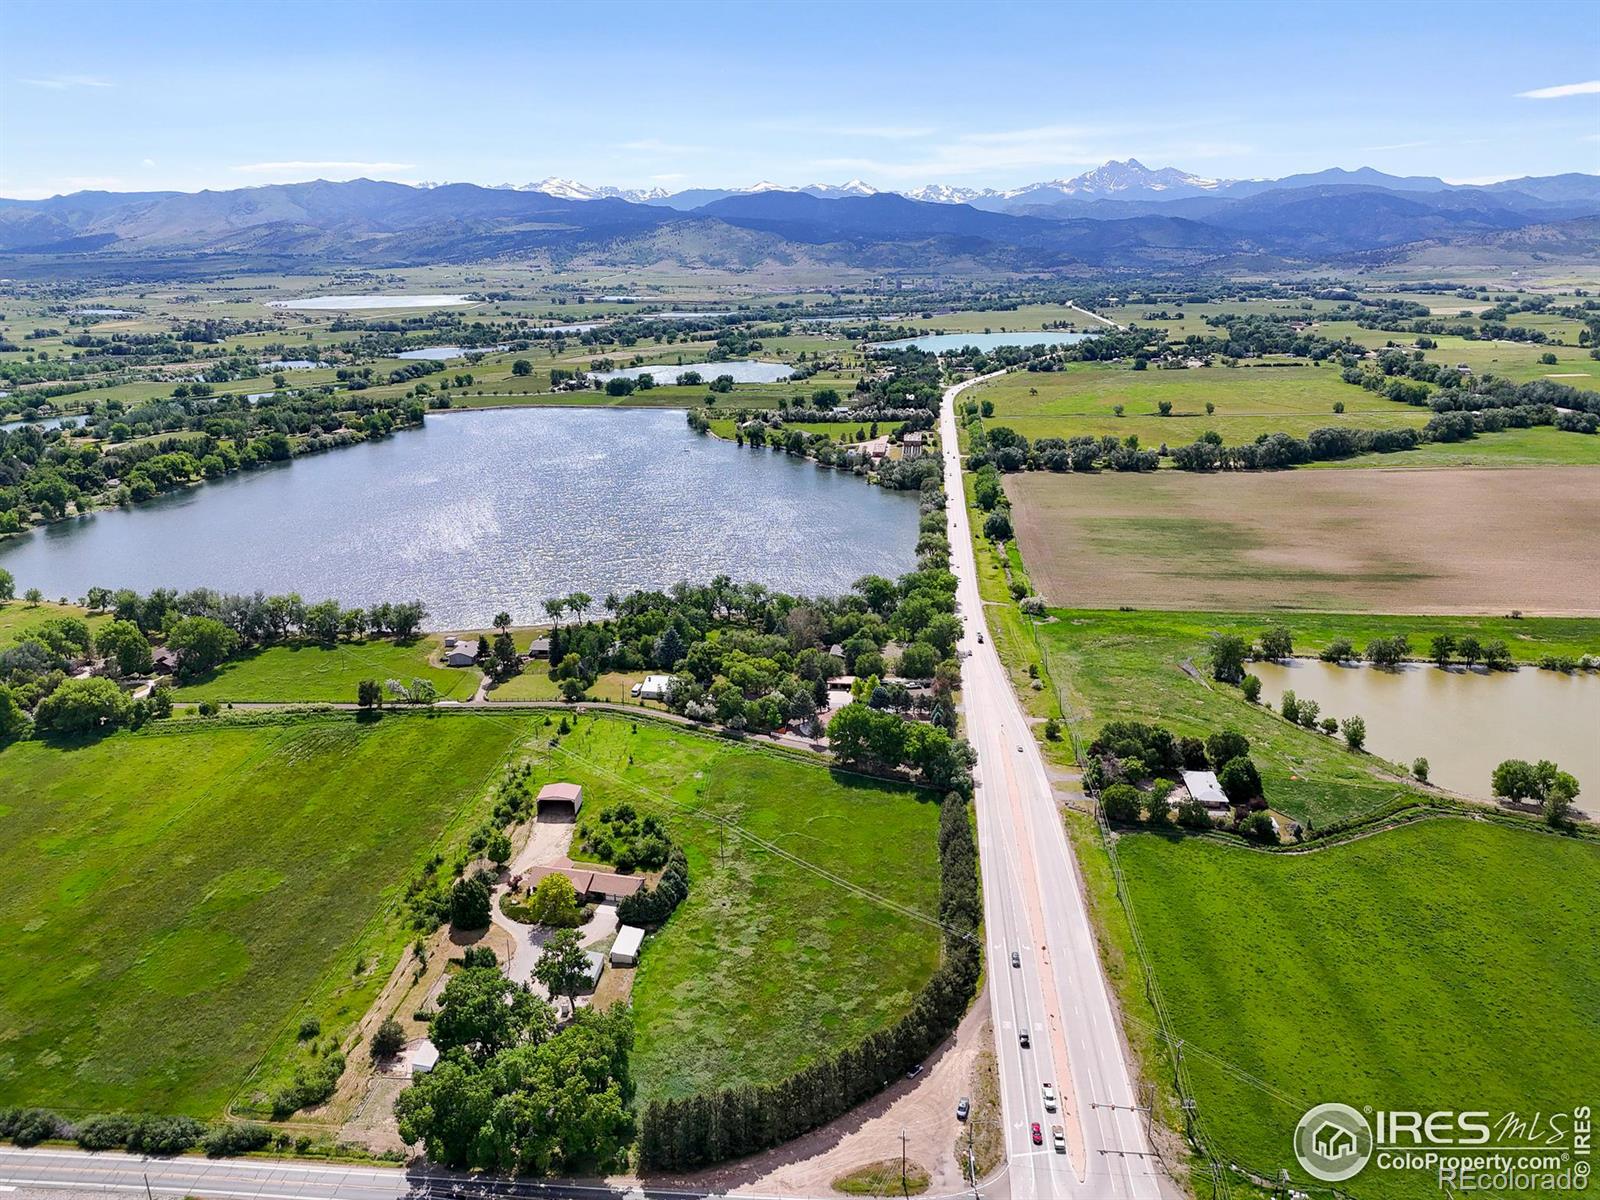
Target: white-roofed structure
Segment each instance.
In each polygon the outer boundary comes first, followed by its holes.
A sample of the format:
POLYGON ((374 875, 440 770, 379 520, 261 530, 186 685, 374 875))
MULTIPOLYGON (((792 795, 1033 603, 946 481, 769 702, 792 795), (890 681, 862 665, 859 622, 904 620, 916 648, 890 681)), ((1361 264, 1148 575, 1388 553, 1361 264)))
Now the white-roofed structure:
POLYGON ((411 1074, 416 1075, 428 1073, 438 1064, 440 1053, 435 1045, 429 1039, 423 1039, 407 1047, 404 1055, 411 1074))
POLYGON ((638 926, 622 925, 610 950, 610 960, 613 966, 633 966, 637 965, 644 935, 644 930, 638 926))
POLYGON ((671 688, 672 676, 663 674, 650 674, 632 689, 632 694, 639 699, 665 702, 671 688))
POLYGON ((1228 810, 1231 806, 1213 771, 1183 771, 1182 776, 1184 784, 1191 797, 1209 810, 1228 810))

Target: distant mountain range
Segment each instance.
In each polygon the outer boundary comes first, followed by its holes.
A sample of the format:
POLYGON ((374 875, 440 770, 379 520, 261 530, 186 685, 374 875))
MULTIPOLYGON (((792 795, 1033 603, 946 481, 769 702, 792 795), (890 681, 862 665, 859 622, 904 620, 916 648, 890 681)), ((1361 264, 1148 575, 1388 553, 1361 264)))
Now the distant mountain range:
MULTIPOLYGON (((1173 167, 1152 169, 1133 159, 1112 161, 1074 177, 1037 182, 1010 189, 931 184, 896 192, 911 199, 932 203, 965 204, 991 211, 1017 212, 1067 200, 1085 202, 1106 199, 1156 202, 1201 196, 1237 199, 1275 190, 1328 186, 1370 187, 1409 192, 1480 192, 1517 191, 1552 203, 1593 201, 1596 193, 1595 176, 1576 174, 1508 181, 1489 185, 1454 185, 1436 177, 1391 175, 1366 167, 1353 170, 1338 168, 1275 179, 1230 180, 1205 178, 1173 167)), ((796 192, 827 199, 877 195, 882 191, 857 178, 840 185, 820 184, 790 187, 765 181, 744 187, 688 189, 670 193, 663 188, 625 189, 607 186, 597 187, 553 177, 535 183, 496 185, 497 190, 538 191, 561 199, 582 200, 613 198, 689 211, 730 197, 776 191, 796 192)), ((442 186, 423 182, 421 188, 442 186)))
POLYGON ((134 263, 200 256, 217 257, 219 268, 268 260, 380 266, 475 261, 509 255, 541 256, 553 264, 673 264, 740 269, 808 264, 918 271, 1209 270, 1297 268, 1398 258, 1426 250, 1434 262, 1458 246, 1476 262, 1551 260, 1600 263, 1600 176, 1572 174, 1477 186, 1454 186, 1437 179, 1338 169, 1276 180, 1215 180, 1129 161, 1112 162, 1082 175, 1002 192, 933 186, 904 193, 879 192, 860 180, 792 189, 765 182, 745 188, 629 191, 552 178, 521 186, 409 185, 365 180, 274 185, 217 192, 81 193, 38 201, 0 200, 0 273, 133 268, 134 263))

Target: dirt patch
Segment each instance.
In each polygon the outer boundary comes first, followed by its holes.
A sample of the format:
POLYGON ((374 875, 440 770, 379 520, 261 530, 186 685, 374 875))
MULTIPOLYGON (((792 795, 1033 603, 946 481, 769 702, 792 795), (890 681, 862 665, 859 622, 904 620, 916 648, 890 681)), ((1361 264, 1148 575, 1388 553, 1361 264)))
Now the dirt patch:
POLYGON ((644 1182, 647 1189, 677 1187, 718 1192, 745 1189, 768 1195, 817 1196, 829 1194, 834 1182, 861 1169, 864 1165, 893 1160, 897 1186, 904 1131, 904 1154, 927 1167, 930 1189, 938 1196, 960 1192, 967 1187, 955 1148, 961 1126, 954 1111, 960 1098, 971 1095, 973 1066, 980 1052, 987 1027, 988 1001, 980 994, 953 1036, 945 1040, 926 1060, 923 1070, 913 1079, 900 1079, 884 1092, 831 1123, 789 1143, 750 1158, 684 1176, 650 1175, 644 1182))
POLYGON ((1053 606, 1108 608, 1124 605, 1229 610, 1284 608, 1382 612, 1600 615, 1600 472, 1583 466, 1520 469, 1301 470, 1206 476, 1172 470, 1151 475, 1025 473, 1007 477, 1019 542, 1034 583, 1053 606))
POLYGON ((971 1111, 962 1136, 958 1137, 955 1147, 956 1156, 964 1163, 968 1184, 983 1180, 999 1167, 1004 1157, 1004 1128, 997 1060, 991 1023, 986 1018, 981 1031, 978 1050, 971 1065, 968 1095, 971 1099, 971 1111))

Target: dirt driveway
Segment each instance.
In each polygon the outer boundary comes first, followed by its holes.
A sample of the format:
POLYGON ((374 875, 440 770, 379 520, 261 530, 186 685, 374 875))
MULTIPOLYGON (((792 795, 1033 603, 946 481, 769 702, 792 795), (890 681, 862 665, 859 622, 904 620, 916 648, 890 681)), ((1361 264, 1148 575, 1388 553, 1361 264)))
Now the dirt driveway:
POLYGON ((931 1173, 930 1193, 938 1195, 960 1191, 965 1185, 955 1151, 963 1127, 954 1114, 960 1097, 972 1095, 979 1052, 987 1040, 988 1001, 980 994, 959 1027, 928 1059, 916 1080, 901 1079, 883 1093, 822 1128, 782 1146, 738 1162, 684 1176, 645 1176, 644 1187, 681 1187, 716 1191, 747 1190, 768 1195, 830 1196, 832 1180, 872 1162, 901 1157, 901 1131, 906 1133, 906 1155, 931 1173))

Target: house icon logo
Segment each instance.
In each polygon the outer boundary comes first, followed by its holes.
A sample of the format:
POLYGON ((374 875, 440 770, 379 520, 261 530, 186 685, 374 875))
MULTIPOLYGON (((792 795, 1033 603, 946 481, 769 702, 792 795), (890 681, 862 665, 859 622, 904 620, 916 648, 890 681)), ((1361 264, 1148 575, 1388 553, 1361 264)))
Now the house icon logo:
POLYGON ((1312 1107, 1300 1120, 1294 1132, 1294 1149, 1300 1165, 1313 1177, 1324 1182, 1340 1182, 1353 1177, 1365 1167, 1373 1152, 1374 1141, 1370 1125, 1363 1114, 1350 1106, 1338 1103, 1329 1103, 1312 1107))

